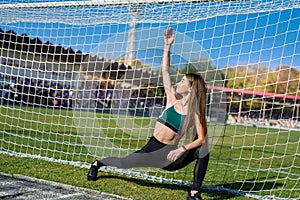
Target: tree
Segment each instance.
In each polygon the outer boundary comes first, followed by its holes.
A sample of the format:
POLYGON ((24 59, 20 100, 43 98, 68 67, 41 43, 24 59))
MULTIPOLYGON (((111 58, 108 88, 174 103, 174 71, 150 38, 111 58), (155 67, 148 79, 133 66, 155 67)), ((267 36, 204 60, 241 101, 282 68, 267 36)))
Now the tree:
POLYGON ((265 86, 267 82, 266 80, 267 78, 268 70, 267 66, 259 65, 246 65, 248 66, 243 66, 229 67, 222 69, 222 73, 225 78, 226 82, 225 87, 233 88, 238 89, 245 89, 255 91, 259 91, 263 92, 265 90, 265 86))
POLYGON ((292 67, 283 65, 284 66, 279 66, 275 68, 275 71, 268 74, 266 91, 271 92, 279 94, 291 94, 298 95, 299 93, 299 84, 300 72, 296 69, 292 67))
POLYGON ((221 70, 222 73, 225 78, 226 84, 225 82, 225 87, 237 89, 241 89, 245 88, 245 84, 246 70, 245 66, 238 66, 234 67, 228 67, 221 70))

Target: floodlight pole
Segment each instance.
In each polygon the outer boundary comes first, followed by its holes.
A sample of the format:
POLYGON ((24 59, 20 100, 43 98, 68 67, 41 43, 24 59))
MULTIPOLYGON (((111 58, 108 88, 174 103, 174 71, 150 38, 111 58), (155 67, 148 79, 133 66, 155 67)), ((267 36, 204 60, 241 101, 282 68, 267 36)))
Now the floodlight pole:
POLYGON ((131 12, 131 20, 129 24, 128 42, 126 56, 125 61, 125 65, 133 67, 134 62, 135 58, 135 50, 136 32, 136 19, 138 12, 138 7, 134 6, 130 6, 129 9, 130 14, 131 12))

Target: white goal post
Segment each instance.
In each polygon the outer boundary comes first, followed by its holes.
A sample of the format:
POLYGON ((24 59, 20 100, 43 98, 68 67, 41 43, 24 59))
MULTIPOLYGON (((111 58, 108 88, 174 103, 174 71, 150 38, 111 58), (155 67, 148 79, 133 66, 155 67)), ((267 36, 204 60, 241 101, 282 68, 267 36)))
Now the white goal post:
MULTIPOLYGON (((112 156, 124 156, 142 147, 152 134, 157 117, 165 107, 165 96, 162 85, 161 66, 163 47, 163 33, 166 28, 172 27, 176 35, 171 51, 171 77, 174 84, 187 72, 200 73, 205 79, 208 91, 207 100, 207 113, 209 142, 211 155, 208 170, 203 187, 210 190, 219 190, 255 198, 291 199, 300 197, 300 125, 299 121, 300 93, 300 0, 209 1, 203 0, 190 1, 176 0, 130 0, 52 1, 46 2, 33 0, 23 3, 11 0, 0 4, 0 153, 41 159, 69 164, 88 168, 92 160, 112 156)), ((173 172, 150 168, 142 168, 125 170, 108 167, 102 170, 150 180, 190 186, 192 180, 193 164, 183 169, 173 172)))

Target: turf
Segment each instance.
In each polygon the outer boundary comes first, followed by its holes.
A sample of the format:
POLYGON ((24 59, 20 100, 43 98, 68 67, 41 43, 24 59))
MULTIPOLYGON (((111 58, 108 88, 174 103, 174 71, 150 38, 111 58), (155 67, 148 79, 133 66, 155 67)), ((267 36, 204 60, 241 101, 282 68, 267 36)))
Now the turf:
MULTIPOLYGON (((129 152, 144 145, 150 134, 153 123, 150 118, 136 117, 109 114, 82 112, 70 110, 50 109, 35 107, 13 106, 0 106, 0 142, 2 152, 10 152, 33 155, 57 160, 77 162, 86 164, 91 162, 95 157, 87 146, 95 147, 103 155, 120 154, 119 150, 113 152, 108 148, 99 148, 106 144, 113 143, 115 149, 125 149, 129 152)), ((257 195, 273 195, 283 197, 300 197, 300 185, 299 176, 300 172, 299 145, 299 131, 243 126, 227 126, 213 127, 210 123, 210 128, 221 128, 220 134, 211 136, 211 157, 204 185, 210 186, 202 192, 205 199, 247 199, 246 197, 215 190, 207 190, 213 186, 214 188, 223 187, 257 195)), ((103 172, 98 173, 100 180, 93 182, 86 182, 87 169, 70 165, 37 159, 0 154, 1 160, 1 172, 24 175, 102 191, 136 199, 184 199, 188 188, 184 186, 143 180, 125 176, 103 172)), ((193 164, 174 174, 167 174, 162 171, 149 171, 149 175, 164 176, 170 179, 179 179, 190 181, 192 177, 193 164)))

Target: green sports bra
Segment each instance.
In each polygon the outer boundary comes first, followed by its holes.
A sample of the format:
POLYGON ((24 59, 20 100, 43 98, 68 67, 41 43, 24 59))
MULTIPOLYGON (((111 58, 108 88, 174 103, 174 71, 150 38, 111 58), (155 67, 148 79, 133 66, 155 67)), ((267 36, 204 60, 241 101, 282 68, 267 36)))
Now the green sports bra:
POLYGON ((171 106, 165 109, 162 113, 158 118, 158 122, 159 122, 165 125, 169 128, 173 130, 174 132, 178 133, 182 126, 186 116, 179 113, 175 110, 174 105, 171 106))

